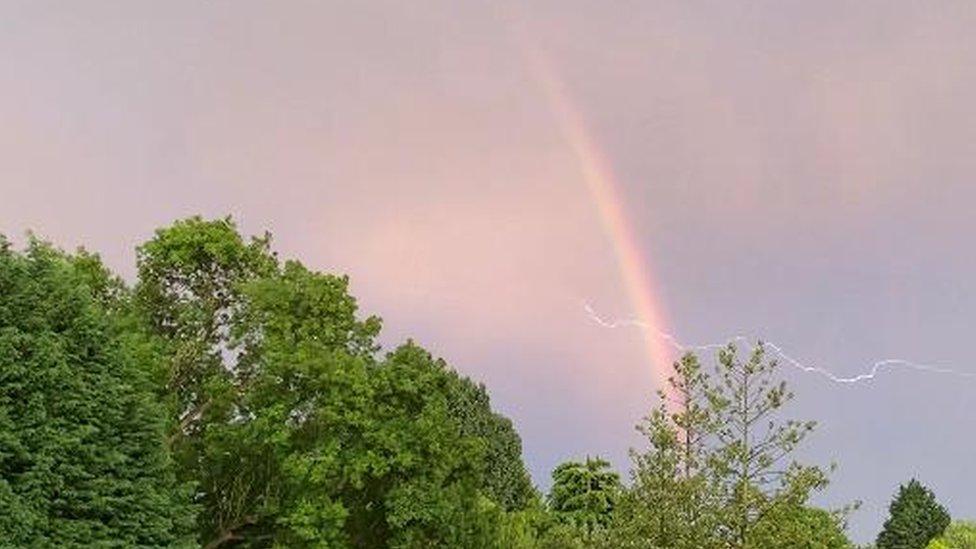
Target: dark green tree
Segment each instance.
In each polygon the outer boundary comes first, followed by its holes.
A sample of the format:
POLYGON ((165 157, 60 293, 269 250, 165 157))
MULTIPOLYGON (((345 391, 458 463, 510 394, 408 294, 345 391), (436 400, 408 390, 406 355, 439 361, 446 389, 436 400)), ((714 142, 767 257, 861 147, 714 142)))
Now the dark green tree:
POLYGON ((619 475, 609 468, 610 463, 600 458, 588 458, 582 462, 571 461, 561 464, 555 468, 552 474, 553 483, 548 497, 550 509, 562 520, 580 529, 583 533, 585 539, 590 540, 603 533, 610 525, 621 489, 619 475))
POLYGON ((7 546, 82 547, 179 546, 191 543, 193 510, 189 487, 178 482, 165 444, 166 410, 157 403, 151 377, 161 359, 150 342, 137 333, 127 333, 124 287, 102 267, 97 257, 84 252, 72 257, 32 239, 25 254, 15 253, 5 239, 0 238, 0 510, 0 537, 7 546))
POLYGON ((877 549, 924 549, 930 541, 942 535, 951 522, 951 518, 945 508, 936 501, 934 493, 915 479, 911 479, 907 485, 901 485, 897 494, 889 506, 889 515, 876 541, 877 549))

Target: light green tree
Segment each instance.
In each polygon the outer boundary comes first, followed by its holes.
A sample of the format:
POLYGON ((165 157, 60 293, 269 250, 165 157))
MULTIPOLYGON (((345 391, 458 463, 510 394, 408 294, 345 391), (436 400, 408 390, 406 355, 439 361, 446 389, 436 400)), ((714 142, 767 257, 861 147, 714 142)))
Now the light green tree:
POLYGON ((711 396, 711 379, 702 369, 697 357, 689 353, 674 365, 675 373, 668 380, 669 390, 658 390, 658 404, 637 428, 648 442, 649 448, 646 452, 631 451, 632 464, 630 485, 624 492, 615 516, 613 537, 618 546, 649 548, 699 548, 724 547, 720 534, 724 505, 720 478, 712 472, 715 435, 719 428, 715 399, 711 396))
POLYGON ((826 472, 818 467, 802 465, 791 459, 793 452, 815 426, 812 422, 781 421, 777 414, 794 397, 783 382, 775 379, 777 363, 765 357, 765 349, 760 343, 744 361, 731 344, 719 352, 715 376, 705 373, 695 355, 687 355, 677 362, 667 390, 659 392, 659 404, 638 428, 648 440, 648 450, 633 453, 632 483, 622 499, 613 529, 618 546, 658 548, 746 548, 785 547, 788 532, 801 532, 823 525, 822 534, 843 544, 842 525, 848 509, 822 515, 806 508, 811 494, 827 486, 826 472))
POLYGON ((953 521, 941 536, 933 540, 928 544, 927 549, 976 549, 976 523, 968 521, 953 521))
POLYGON ((775 508, 758 525, 753 534, 752 546, 759 548, 846 549, 853 547, 844 532, 844 517, 829 511, 812 507, 783 505, 775 508))
POLYGON ((725 505, 722 528, 726 541, 734 547, 758 547, 759 539, 753 539, 753 533, 766 521, 789 518, 795 514, 778 512, 784 507, 796 508, 806 504, 812 492, 824 489, 828 482, 825 471, 819 467, 803 465, 791 459, 792 453, 815 427, 815 422, 777 421, 777 413, 795 397, 787 388, 785 381, 777 381, 774 375, 779 363, 766 358, 765 348, 760 342, 745 361, 739 358, 735 347, 731 345, 719 352, 717 374, 720 381, 708 393, 717 424, 715 452, 710 456, 712 472, 719 480, 725 505))

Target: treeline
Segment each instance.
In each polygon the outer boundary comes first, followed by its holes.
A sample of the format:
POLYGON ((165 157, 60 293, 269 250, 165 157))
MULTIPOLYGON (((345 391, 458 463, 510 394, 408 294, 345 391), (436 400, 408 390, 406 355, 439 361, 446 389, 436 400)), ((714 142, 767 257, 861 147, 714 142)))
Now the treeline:
MULTIPOLYGON (((272 250, 270 235, 244 238, 232 221, 191 218, 159 230, 137 250, 137 280, 128 285, 86 250, 68 253, 32 237, 22 252, 0 236, 0 547, 426 547, 571 549, 585 547, 705 549, 710 548, 851 547, 843 531, 852 506, 827 511, 810 505, 811 496, 827 487, 827 469, 796 463, 791 455, 815 425, 779 419, 779 411, 793 398, 760 344, 744 357, 732 346, 720 351, 713 373, 690 354, 675 365, 675 375, 640 428, 647 448, 634 451, 630 478, 626 483, 600 458, 565 463, 554 469, 551 492, 543 497, 531 483, 522 458, 521 440, 509 420, 492 409, 488 392, 410 340, 386 353, 377 344, 381 320, 360 314, 345 277, 316 272, 293 260, 281 261, 272 250)), ((901 489, 876 545, 881 548, 972 547, 973 527, 951 521, 929 491, 913 480, 901 489)))

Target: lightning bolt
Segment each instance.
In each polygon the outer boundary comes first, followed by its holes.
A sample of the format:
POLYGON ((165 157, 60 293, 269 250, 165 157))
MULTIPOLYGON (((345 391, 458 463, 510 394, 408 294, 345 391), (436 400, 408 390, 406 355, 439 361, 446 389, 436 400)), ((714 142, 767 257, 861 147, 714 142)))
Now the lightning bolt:
MULTIPOLYGON (((769 341, 763 341, 763 345, 783 361, 798 370, 819 375, 837 384, 852 385, 873 380, 884 371, 900 368, 929 373, 951 375, 966 378, 976 378, 976 373, 963 372, 936 365, 919 363, 899 358, 888 358, 876 361, 867 372, 849 377, 838 376, 829 370, 804 363, 784 352, 781 346, 769 341)), ((642 321, 630 319, 618 320, 608 320, 598 315, 591 305, 583 302, 584 310, 590 319, 599 326, 609 329, 628 328, 635 328, 654 333, 659 337, 681 353, 717 350, 731 343, 749 344, 748 338, 742 335, 736 335, 721 343, 712 343, 696 345, 683 344, 672 334, 660 330, 656 327, 642 321)))

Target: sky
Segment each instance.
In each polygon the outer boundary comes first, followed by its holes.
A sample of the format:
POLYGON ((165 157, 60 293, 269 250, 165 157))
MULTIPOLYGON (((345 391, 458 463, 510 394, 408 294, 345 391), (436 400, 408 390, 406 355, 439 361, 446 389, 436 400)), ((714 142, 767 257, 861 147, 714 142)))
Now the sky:
MULTIPOLYGON (((976 7, 967 2, 827 2, 478 1, 258 2, 239 0, 148 2, 57 2, 0 0, 0 232, 21 239, 29 229, 69 249, 84 243, 126 277, 134 275, 134 246, 177 217, 233 215, 247 233, 273 232, 278 251, 323 271, 349 274, 363 310, 384 317, 387 347, 411 336, 490 389, 495 406, 515 420, 534 479, 546 488, 550 469, 563 460, 600 454, 625 473, 628 447, 642 447, 633 425, 652 407, 661 372, 653 335, 636 328, 604 329, 584 312, 584 302, 608 319, 652 319, 684 343, 712 343, 740 333, 774 342, 799 360, 847 376, 866 372, 877 359, 904 358, 976 374, 971 332, 976 305, 976 256, 971 252, 976 194, 976 7)), ((917 475, 958 517, 976 517, 972 493, 976 378, 900 370, 851 386, 786 367, 783 372, 798 396, 788 416, 821 422, 801 456, 814 463, 838 465, 823 505, 863 501, 850 526, 854 540, 873 539, 896 485, 917 475)))

